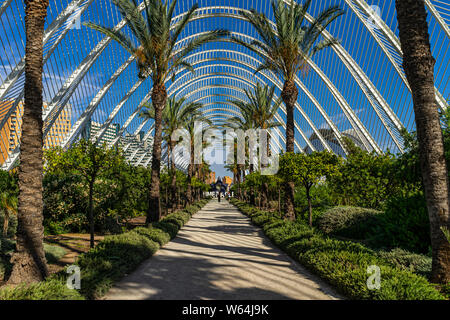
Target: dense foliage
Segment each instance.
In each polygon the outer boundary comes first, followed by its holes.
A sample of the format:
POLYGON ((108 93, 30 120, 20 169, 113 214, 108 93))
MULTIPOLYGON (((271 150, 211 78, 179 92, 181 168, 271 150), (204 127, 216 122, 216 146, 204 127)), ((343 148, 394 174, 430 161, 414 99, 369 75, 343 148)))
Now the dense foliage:
MULTIPOLYGON (((350 298, 357 299, 392 300, 439 300, 446 299, 423 277, 413 273, 407 267, 403 267, 404 262, 400 259, 392 258, 393 253, 382 255, 377 253, 363 245, 348 241, 337 240, 329 237, 299 221, 293 222, 284 220, 279 216, 270 212, 262 211, 243 202, 232 200, 244 214, 249 216, 254 224, 261 226, 268 237, 278 246, 285 251, 292 257, 333 285, 342 293, 350 298), (382 276, 380 290, 370 290, 367 285, 367 268, 372 265, 379 265, 382 276)), ((410 257, 404 256, 403 261, 411 261, 410 257)))
MULTIPOLYGON (((286 196, 279 186, 291 180, 295 181, 295 211, 298 220, 317 226, 319 221, 325 232, 330 231, 330 234, 364 242, 372 248, 388 250, 399 248, 422 254, 430 254, 430 240, 429 221, 419 167, 416 134, 403 131, 405 153, 398 155, 388 153, 380 154, 365 151, 357 147, 351 140, 343 138, 348 153, 345 158, 335 156, 325 151, 308 154, 299 154, 288 153, 281 155, 279 172, 276 176, 264 177, 258 172, 246 175, 241 186, 244 194, 238 198, 249 201, 249 190, 262 190, 264 178, 271 187, 271 200, 276 202, 277 206, 262 206, 260 197, 256 202, 261 209, 280 210, 286 196), (328 230, 332 224, 346 226, 338 230, 328 230)), ((450 146, 450 132, 443 128, 446 144, 450 146)), ((448 123, 448 115, 442 117, 442 123, 448 123)))
POLYGON ((81 269, 81 291, 69 290, 66 285, 67 275, 64 271, 49 278, 45 281, 37 284, 12 288, 5 287, 0 290, 0 300, 13 299, 18 300, 22 299, 31 300, 79 300, 87 298, 98 298, 105 294, 114 283, 126 274, 133 270, 143 261, 151 256, 162 246, 175 237, 179 230, 190 218, 196 212, 206 204, 209 200, 201 200, 183 210, 171 214, 160 221, 151 225, 147 228, 139 228, 117 235, 108 236, 94 248, 79 257, 76 263, 81 269))
POLYGON ((117 233, 122 231, 121 226, 126 220, 142 214, 146 211, 148 205, 147 192, 150 181, 150 173, 146 168, 130 166, 118 149, 109 149, 105 146, 97 146, 90 142, 82 140, 67 151, 56 148, 46 151, 46 164, 44 180, 44 223, 47 233, 82 232, 89 231, 89 222, 90 200, 93 212, 95 231, 117 233))

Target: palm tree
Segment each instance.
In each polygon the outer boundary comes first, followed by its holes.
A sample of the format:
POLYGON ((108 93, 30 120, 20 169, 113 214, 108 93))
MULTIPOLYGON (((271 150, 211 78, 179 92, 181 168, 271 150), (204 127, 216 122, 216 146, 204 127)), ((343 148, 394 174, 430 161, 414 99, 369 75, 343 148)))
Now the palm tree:
POLYGON ((422 175, 425 192, 430 223, 432 252, 433 259, 431 281, 444 284, 450 283, 450 245, 440 228, 450 228, 449 199, 449 188, 448 173, 445 158, 443 137, 435 98, 434 83, 434 67, 435 61, 431 52, 427 21, 427 15, 423 0, 396 0, 396 7, 398 20, 400 41, 403 53, 403 65, 412 93, 414 107, 422 175))
POLYGON ((49 0, 25 0, 25 26, 26 38, 25 59, 24 112, 22 120, 21 151, 20 155, 19 184, 18 226, 16 240, 16 249, 10 261, 14 264, 8 283, 13 285, 23 282, 27 283, 41 281, 49 274, 43 247, 43 238, 44 232, 43 223, 43 188, 42 184, 43 172, 43 124, 42 117, 43 101, 42 92, 43 88, 42 81, 43 59, 43 40, 44 28, 49 0))
POLYGON ((194 4, 178 23, 174 23, 173 16, 177 0, 172 0, 169 6, 162 0, 144 0, 145 8, 145 15, 141 14, 137 0, 112 0, 114 4, 119 10, 139 44, 138 46, 123 32, 91 23, 85 23, 85 25, 104 34, 114 40, 136 58, 139 71, 139 77, 145 78, 151 76, 153 84, 151 99, 155 109, 155 128, 152 157, 152 163, 151 186, 149 198, 149 206, 146 223, 159 220, 161 216, 160 205, 160 180, 162 129, 162 113, 167 101, 167 94, 165 83, 169 76, 173 81, 176 73, 184 68, 194 73, 193 67, 185 59, 189 54, 202 45, 208 42, 214 41, 229 34, 224 30, 219 30, 203 33, 180 47, 177 43, 178 38, 187 25, 195 16, 198 5, 194 4))
MULTIPOLYGON (((200 112, 199 110, 202 106, 202 104, 193 102, 185 103, 187 99, 183 98, 177 100, 175 96, 168 99, 162 114, 162 129, 163 139, 167 143, 168 151, 168 157, 170 164, 171 186, 172 207, 174 211, 177 205, 176 196, 177 192, 176 177, 176 165, 173 153, 175 147, 176 141, 172 140, 172 136, 176 130, 183 129, 190 119, 200 117, 200 112)), ((155 119, 156 110, 154 104, 152 103, 144 106, 144 110, 140 113, 140 117, 147 119, 155 119)))
MULTIPOLYGON (((208 128, 210 129, 213 128, 211 120, 207 118, 200 114, 194 114, 185 122, 184 127, 188 132, 190 137, 189 144, 190 142, 190 159, 188 167, 188 176, 187 195, 188 203, 192 204, 194 199, 193 194, 192 183, 192 179, 194 175, 194 170, 196 167, 194 163, 195 161, 195 136, 199 134, 199 135, 203 136, 205 130, 208 128), (201 128, 201 131, 197 132, 198 128, 196 127, 196 123, 200 123, 205 124, 209 127, 205 128, 201 128)), ((204 147, 205 143, 206 142, 202 142, 204 147)))
POLYGON ((227 145, 230 141, 232 143, 234 157, 232 158, 230 162, 232 163, 227 164, 224 168, 229 170, 229 171, 233 172, 233 182, 236 186, 237 187, 236 194, 237 198, 241 200, 241 166, 238 162, 237 151, 238 150, 237 145, 237 138, 235 137, 231 137, 233 138, 227 137, 228 141, 226 141, 227 145))
MULTIPOLYGON (((281 104, 281 99, 275 99, 275 86, 271 87, 267 85, 262 86, 258 83, 254 90, 252 91, 245 90, 245 92, 248 102, 243 102, 240 100, 229 101, 233 104, 244 114, 249 115, 243 118, 250 118, 253 123, 252 127, 264 130, 268 130, 282 125, 279 122, 274 120, 275 116, 277 113, 281 104)), ((268 199, 268 183, 266 180, 262 185, 262 202, 261 200, 262 207, 266 207, 268 199)), ((265 158, 261 158, 260 169, 266 165, 266 156, 268 156, 270 152, 270 134, 267 139, 266 152, 265 158)), ((234 121, 239 121, 241 120, 235 119, 234 121)))
MULTIPOLYGON (((304 23, 307 11, 311 4, 311 0, 306 0, 303 6, 292 0, 289 5, 285 5, 284 0, 273 0, 272 5, 275 21, 275 28, 273 28, 267 17, 253 9, 249 12, 244 11, 240 12, 256 30, 261 38, 261 41, 255 40, 249 43, 233 36, 233 40, 259 55, 263 59, 263 63, 257 68, 256 73, 265 70, 271 71, 285 79, 281 96, 286 106, 287 117, 286 126, 286 152, 294 152, 294 109, 298 96, 298 89, 295 84, 295 77, 300 71, 305 70, 308 61, 318 52, 337 43, 337 39, 331 38, 318 41, 318 39, 327 26, 345 12, 337 6, 331 6, 323 11, 309 24, 304 23)), ((294 182, 288 181, 285 186, 286 192, 286 200, 285 204, 286 218, 295 220, 294 205, 294 182)))
POLYGON ((18 198, 11 192, 7 190, 6 190, 0 193, 0 209, 4 212, 3 237, 7 237, 8 231, 9 221, 10 215, 16 215, 17 213, 18 198))
MULTIPOLYGON (((241 116, 237 116, 230 118, 228 123, 224 126, 234 129, 240 129, 244 131, 252 130, 256 131, 257 127, 256 127, 253 114, 245 108, 240 109, 239 104, 245 105, 240 101, 230 101, 233 103, 239 103, 236 104, 241 111, 241 116)), ((245 154, 245 158, 248 158, 248 163, 249 173, 254 173, 254 154, 252 153, 256 150, 250 150, 250 141, 248 144, 245 140, 245 148, 244 150, 245 154)), ((238 163, 239 171, 242 171, 245 176, 245 171, 247 167, 247 159, 244 163, 238 163)), ((253 188, 250 191, 250 202, 253 206, 256 204, 254 191, 253 188)), ((236 143, 236 153, 238 152, 237 141, 236 143)))

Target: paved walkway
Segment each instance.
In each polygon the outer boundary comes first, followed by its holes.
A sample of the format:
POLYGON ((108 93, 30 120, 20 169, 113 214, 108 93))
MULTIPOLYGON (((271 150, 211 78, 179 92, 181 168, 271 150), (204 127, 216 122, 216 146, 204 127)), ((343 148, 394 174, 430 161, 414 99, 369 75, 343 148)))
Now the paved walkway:
POLYGON ((135 272, 123 279, 112 288, 105 298, 114 300, 131 299, 135 300, 148 299, 198 300, 196 299, 215 300, 228 299, 232 300, 311 299, 340 299, 332 290, 277 248, 265 237, 260 229, 252 225, 247 217, 243 215, 232 205, 223 201, 219 203, 214 199, 194 216, 180 231, 177 237, 140 266, 135 272))

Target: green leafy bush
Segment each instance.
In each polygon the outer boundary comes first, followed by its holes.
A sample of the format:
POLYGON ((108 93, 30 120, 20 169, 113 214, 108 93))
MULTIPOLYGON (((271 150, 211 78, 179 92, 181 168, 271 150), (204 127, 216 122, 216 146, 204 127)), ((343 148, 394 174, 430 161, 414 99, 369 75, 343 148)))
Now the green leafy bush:
POLYGON ((425 199, 421 193, 404 196, 403 195, 392 197, 388 202, 384 214, 379 216, 380 223, 372 232, 370 238, 369 245, 378 248, 385 248, 389 249, 399 247, 413 252, 427 254, 431 246, 430 239, 430 231, 429 221, 425 199))
MULTIPOLYGON (((349 241, 343 241, 326 237, 320 232, 301 223, 281 220, 272 215, 272 219, 268 219, 264 225, 264 230, 269 239, 295 259, 336 287, 337 290, 352 299, 399 300, 435 300, 446 299, 425 278, 396 266, 393 262, 379 255, 375 251, 360 244, 349 241), (381 287, 378 291, 368 289, 367 282, 369 275, 366 268, 373 265, 379 266, 381 273, 381 287)), ((245 214, 251 211, 248 206, 239 201, 231 201, 245 214)))
POLYGON ((170 222, 164 221, 160 221, 158 222, 152 223, 152 227, 158 229, 160 229, 165 232, 169 234, 171 239, 175 238, 179 230, 180 229, 178 225, 170 222))
POLYGON ((378 256, 383 259, 389 262, 396 267, 403 270, 408 270, 415 273, 420 274, 427 277, 431 274, 432 258, 425 255, 413 253, 400 248, 396 248, 390 251, 381 251, 377 252, 378 256))
MULTIPOLYGON (((168 216, 157 223, 152 224, 149 228, 137 228, 131 231, 117 235, 108 236, 95 247, 80 256, 76 262, 81 270, 81 291, 69 290, 66 286, 64 272, 54 276, 39 284, 14 288, 4 288, 0 290, 0 299, 30 299, 34 300, 41 299, 53 299, 76 300, 86 298, 98 298, 104 295, 116 281, 132 271, 143 261, 151 256, 164 244, 168 242, 189 219, 191 215, 186 212, 179 211, 168 216)), ((207 200, 196 202, 196 206, 192 206, 197 211, 206 204, 207 200)))
MULTIPOLYGON (((8 227, 6 236, 10 238, 14 236, 16 232, 17 226, 17 216, 15 215, 9 215, 8 223, 8 227)), ((0 210, 0 236, 6 237, 4 236, 6 235, 3 235, 3 229, 5 216, 2 210, 0 210)))
POLYGON ((46 258, 48 263, 57 263, 67 252, 67 250, 59 246, 55 245, 51 245, 44 243, 44 250, 46 258))
POLYGON ((13 251, 15 247, 15 243, 11 240, 0 236, 0 281, 5 279, 5 276, 9 274, 11 270, 12 266, 10 262, 10 258, 13 251))
POLYGON ((133 230, 133 232, 137 233, 146 237, 151 240, 156 242, 161 246, 162 246, 169 242, 171 238, 169 233, 166 232, 160 229, 140 227, 133 230))
POLYGON ((148 258, 156 252, 159 248, 159 244, 145 237, 134 232, 129 232, 123 234, 105 237, 97 246, 79 257, 77 264, 81 270, 81 285, 82 283, 81 293, 89 298, 95 298, 101 296, 106 293, 116 280, 118 280, 125 274, 133 270, 144 260, 148 258))
POLYGON ((5 287, 0 290, 0 300, 84 300, 77 290, 72 290, 67 287, 66 283, 55 277, 43 282, 28 285, 24 285, 14 288, 5 287))
POLYGON ((370 209, 344 206, 345 207, 335 207, 325 211, 321 218, 318 220, 318 228, 326 234, 329 234, 341 236, 353 239, 365 239, 370 231, 377 225, 379 224, 378 217, 382 212, 370 209))

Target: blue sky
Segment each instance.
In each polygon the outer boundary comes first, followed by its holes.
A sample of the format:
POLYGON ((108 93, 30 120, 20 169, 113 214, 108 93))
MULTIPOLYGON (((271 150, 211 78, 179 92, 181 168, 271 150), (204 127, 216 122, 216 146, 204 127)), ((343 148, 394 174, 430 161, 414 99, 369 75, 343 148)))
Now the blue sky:
MULTIPOLYGON (((349 6, 342 0, 334 1, 314 1, 309 13, 314 16, 324 8, 325 4, 338 4, 347 12, 328 28, 329 32, 341 41, 344 48, 360 66, 405 126, 410 130, 414 128, 414 118, 410 93, 383 52, 349 6)), ((383 149, 389 148, 395 152, 395 146, 378 118, 376 112, 350 73, 333 50, 327 49, 316 56, 313 60, 323 71, 341 93, 360 119, 383 149)), ((90 30, 83 26, 80 30, 70 30, 57 48, 49 58, 44 68, 44 92, 46 101, 51 101, 67 79, 103 37, 97 32, 90 30)), ((74 123, 99 90, 129 55, 115 43, 110 43, 83 78, 67 104, 71 108, 74 123)), ((23 55, 24 51, 23 8, 21 0, 13 0, 11 5, 0 18, 0 82, 14 68, 23 55)), ((437 25, 435 20, 429 16, 432 51, 437 59, 436 70, 436 85, 445 99, 450 96, 449 74, 448 63, 450 59, 449 40, 437 25)), ((339 105, 318 74, 311 70, 301 80, 341 131, 349 130, 351 126, 339 105)), ((119 103, 137 80, 136 66, 133 62, 116 81, 100 103, 93 116, 93 120, 104 123, 108 115, 119 103)), ((246 73, 238 74, 240 69, 246 69, 242 65, 232 62, 211 62, 198 65, 198 67, 209 65, 215 73, 232 72, 235 80, 228 80, 224 77, 216 77, 204 82, 207 85, 221 85, 235 83, 244 88, 251 88, 250 80, 267 82, 267 78, 261 75, 252 75, 251 69, 246 73)), ((225 17, 217 17, 198 20, 190 24, 181 37, 186 37, 196 33, 217 28, 225 28, 235 32, 257 36, 247 22, 225 17)), ((298 100, 304 113, 296 112, 294 116, 305 136, 309 137, 313 132, 305 115, 320 129, 328 126, 325 119, 305 92, 301 91, 298 100)), ((120 20, 120 16, 111 4, 111 0, 94 0, 92 5, 82 14, 81 21, 93 21, 110 26, 116 25, 120 20)), ((122 125, 152 87, 148 79, 133 93, 112 121, 122 125)), ((247 9, 254 7, 271 17, 272 13, 267 0, 260 1, 234 0, 198 0, 200 7, 228 5, 247 9)), ((397 36, 394 0, 367 1, 369 5, 378 6, 383 19, 397 36)), ((220 58, 226 57, 224 49, 230 49, 251 55, 247 50, 221 41, 206 46, 200 50, 219 50, 215 57, 220 58)), ((47 27, 70 1, 66 0, 51 0, 47 27)), ((190 0, 179 0, 176 14, 186 11, 194 1, 190 0)), ((141 119, 135 118, 126 130, 132 134, 139 126, 141 119)), ((170 93, 187 94, 196 88, 181 86, 170 93)), ((297 130, 296 136, 302 148, 306 143, 297 130)), ((220 106, 227 99, 217 97, 214 101, 220 106)), ((17 90, 11 90, 6 97, 12 98, 17 94, 17 90)), ((223 176, 226 172, 218 168, 217 175, 223 176)), ((214 93, 225 93, 225 89, 218 88, 214 93)), ((151 124, 147 124, 142 130, 148 130, 151 124)), ((281 118, 285 120, 285 115, 280 113, 281 118)))

